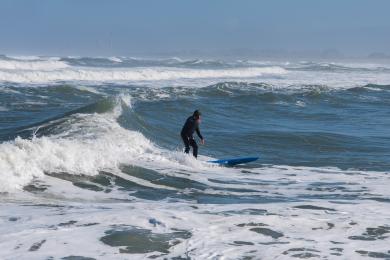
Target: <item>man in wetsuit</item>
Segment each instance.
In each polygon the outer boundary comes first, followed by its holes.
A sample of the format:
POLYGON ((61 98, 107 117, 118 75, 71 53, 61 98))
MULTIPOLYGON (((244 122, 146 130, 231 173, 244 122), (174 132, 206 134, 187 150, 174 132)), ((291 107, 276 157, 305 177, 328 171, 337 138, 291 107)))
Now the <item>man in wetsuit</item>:
POLYGON ((190 149, 190 145, 192 147, 193 151, 193 155, 196 159, 197 157, 198 151, 198 147, 193 135, 195 131, 201 140, 201 144, 204 144, 204 139, 200 132, 199 127, 199 126, 201 122, 201 113, 197 110, 195 111, 194 111, 193 115, 188 118, 187 119, 181 131, 181 136, 183 140, 185 147, 185 153, 189 153, 190 149))

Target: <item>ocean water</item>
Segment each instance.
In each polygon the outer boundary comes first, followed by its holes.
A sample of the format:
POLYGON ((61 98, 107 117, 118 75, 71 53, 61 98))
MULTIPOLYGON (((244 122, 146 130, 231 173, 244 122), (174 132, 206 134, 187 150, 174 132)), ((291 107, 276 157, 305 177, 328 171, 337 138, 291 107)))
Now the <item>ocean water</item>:
POLYGON ((343 62, 290 62, 163 59, 63 57, 22 57, 0 56, 0 259, 290 259, 294 258, 333 259, 390 259, 390 64, 343 62), (196 108, 204 113, 201 129, 207 143, 201 147, 199 161, 183 153, 179 133, 184 121, 196 108), (257 162, 235 167, 221 167, 205 163, 208 159, 237 156, 261 156, 257 162))

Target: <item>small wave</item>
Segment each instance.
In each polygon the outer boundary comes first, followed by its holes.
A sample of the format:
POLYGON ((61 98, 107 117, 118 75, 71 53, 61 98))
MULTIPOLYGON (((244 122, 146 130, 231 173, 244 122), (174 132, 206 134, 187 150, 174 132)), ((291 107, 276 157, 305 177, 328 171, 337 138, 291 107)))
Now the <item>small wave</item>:
POLYGON ((314 62, 302 61, 304 62, 286 64, 286 68, 292 70, 296 70, 326 72, 385 72, 390 70, 390 68, 384 65, 379 64, 359 63, 347 63, 325 62, 314 62))
POLYGON ((67 68, 70 66, 64 62, 56 60, 32 60, 34 59, 28 60, 30 59, 24 60, 18 60, 10 59, 8 60, 0 59, 0 70, 14 70, 43 71, 50 71, 62 69, 67 68))
POLYGON ((123 62, 122 59, 121 59, 118 57, 114 57, 116 56, 112 57, 109 57, 108 59, 114 62, 120 63, 123 62))
POLYGON ((63 62, 65 62, 73 66, 95 67, 115 67, 118 65, 122 65, 123 60, 117 57, 107 57, 109 58, 103 57, 64 57, 60 59, 63 62))
POLYGON ((354 87, 347 90, 351 91, 356 92, 375 91, 390 91, 390 85, 382 85, 372 84, 368 84, 364 86, 354 87))
POLYGON ((200 92, 204 92, 204 94, 209 94, 216 93, 234 95, 248 95, 270 93, 281 94, 285 94, 310 93, 315 94, 326 93, 334 90, 333 88, 323 85, 312 85, 308 84, 298 85, 279 86, 271 84, 263 83, 234 82, 222 82, 220 83, 214 84, 204 88, 199 89, 200 92))

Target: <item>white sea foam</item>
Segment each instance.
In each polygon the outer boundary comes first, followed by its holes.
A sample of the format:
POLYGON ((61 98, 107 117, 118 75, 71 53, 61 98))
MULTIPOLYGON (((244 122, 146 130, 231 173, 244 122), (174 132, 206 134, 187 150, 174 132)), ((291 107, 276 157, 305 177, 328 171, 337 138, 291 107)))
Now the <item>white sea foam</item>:
MULTIPOLYGON (((153 252, 138 254, 120 254, 124 258, 141 259, 155 255, 159 259, 185 256, 197 259, 221 258, 226 259, 236 259, 248 256, 261 259, 266 258, 287 259, 299 253, 329 258, 335 252, 333 248, 341 248, 342 256, 349 259, 356 259, 361 257, 356 251, 363 250, 387 253, 388 237, 371 240, 350 239, 366 232, 366 228, 384 227, 390 218, 389 212, 383 210, 385 203, 367 199, 330 201, 321 199, 314 199, 315 195, 328 196, 340 194, 349 195, 370 193, 369 197, 390 195, 385 185, 389 177, 386 173, 374 173, 355 171, 344 171, 333 168, 321 168, 278 166, 272 166, 256 169, 252 169, 245 173, 238 169, 215 168, 207 173, 207 177, 227 181, 235 181, 235 188, 245 187, 259 190, 265 196, 284 196, 292 201, 269 203, 202 204, 190 201, 178 201, 171 203, 162 200, 158 201, 135 199, 130 203, 123 203, 110 199, 114 196, 119 199, 123 199, 124 192, 115 192, 105 193, 77 188, 69 182, 48 176, 46 180, 49 187, 45 193, 31 198, 25 197, 21 194, 14 194, 12 201, 21 197, 24 201, 23 205, 3 202, 0 206, 2 214, 0 218, 0 257, 5 259, 17 257, 42 259, 51 256, 57 258, 73 255, 81 255, 85 257, 98 257, 104 252, 104 259, 118 259, 118 247, 113 247, 97 242, 109 230, 128 230, 135 227, 150 230, 155 234, 165 234, 180 230, 186 230, 191 233, 191 237, 171 247, 168 254, 153 252), (29 251, 33 244, 44 241, 40 250, 29 251), (325 188, 343 186, 337 191, 325 188), (314 198, 303 201, 302 195, 314 198), (312 189, 314 187, 322 187, 323 191, 312 189), (313 205, 313 209, 301 206, 313 205), (275 234, 281 237, 272 238, 275 234), (10 217, 16 221, 8 221, 10 217), (50 194, 50 198, 43 194, 50 194)), ((198 172, 191 177, 202 183, 205 179, 202 173, 198 172)), ((143 185, 153 187, 152 183, 139 183, 143 185)))
POLYGON ((205 69, 195 68, 159 67, 117 67, 113 68, 93 67, 84 67, 71 66, 61 60, 49 60, 29 61, 0 60, 0 82, 8 82, 28 84, 45 84, 63 82, 68 82, 85 84, 126 83, 142 84, 146 83, 155 86, 177 86, 202 87, 224 81, 240 81, 259 82, 272 85, 276 88, 287 88, 292 89, 307 85, 323 85, 331 88, 342 89, 371 84, 387 85, 390 84, 390 73, 383 70, 342 70, 341 72, 336 69, 331 71, 317 70, 302 70, 298 68, 302 65, 293 64, 287 65, 283 64, 271 63, 265 66, 266 62, 259 67, 248 67, 205 69))
POLYGON ((215 70, 201 69, 183 69, 179 68, 149 67, 147 68, 121 69, 85 68, 87 69, 76 68, 48 71, 0 71, 0 81, 16 82, 21 83, 41 83, 61 81, 82 81, 103 82, 138 81, 152 81, 167 80, 190 79, 215 78, 243 78, 258 77, 264 75, 277 75, 286 74, 287 71, 279 67, 255 68, 229 69, 219 69, 215 70))
POLYGON ((18 71, 15 73, 19 73, 23 74, 23 71, 38 71, 42 72, 45 71, 49 71, 67 68, 69 67, 69 65, 62 61, 54 60, 20 60, 4 60, 0 59, 0 70, 5 70, 18 71))
POLYGON ((109 57, 108 59, 114 62, 120 63, 123 61, 118 57, 109 57))
MULTIPOLYGON (((16 55, 18 56, 11 55, 7 55, 6 57, 16 60, 27 60, 25 61, 38 60, 42 58, 38 56, 28 55, 30 56, 26 56, 16 55)), ((53 57, 53 58, 50 59, 58 59, 53 57)))

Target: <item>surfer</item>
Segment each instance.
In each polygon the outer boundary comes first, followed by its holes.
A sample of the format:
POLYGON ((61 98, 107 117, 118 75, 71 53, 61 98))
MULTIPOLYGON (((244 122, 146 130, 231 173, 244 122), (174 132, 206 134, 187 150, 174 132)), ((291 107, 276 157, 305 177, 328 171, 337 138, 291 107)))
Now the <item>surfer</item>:
POLYGON ((185 153, 189 153, 190 149, 190 145, 192 148, 194 157, 197 158, 198 150, 198 146, 193 136, 195 130, 201 141, 202 146, 205 142, 203 137, 200 132, 199 127, 199 126, 201 122, 201 115, 200 111, 196 110, 195 110, 192 116, 188 117, 181 131, 181 136, 185 146, 185 153))

